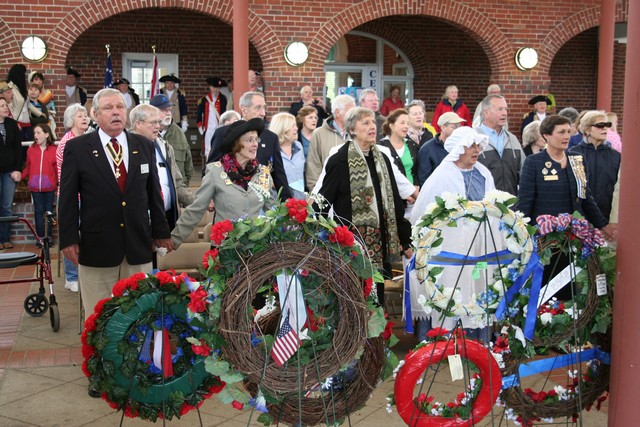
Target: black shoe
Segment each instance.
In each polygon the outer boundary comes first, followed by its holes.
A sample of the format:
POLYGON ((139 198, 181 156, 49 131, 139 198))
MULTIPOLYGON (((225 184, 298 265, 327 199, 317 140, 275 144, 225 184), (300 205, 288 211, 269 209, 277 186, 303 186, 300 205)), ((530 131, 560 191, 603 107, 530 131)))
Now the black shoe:
POLYGON ((99 398, 101 397, 101 393, 96 389, 92 388, 89 388, 88 391, 88 395, 93 398, 99 398))

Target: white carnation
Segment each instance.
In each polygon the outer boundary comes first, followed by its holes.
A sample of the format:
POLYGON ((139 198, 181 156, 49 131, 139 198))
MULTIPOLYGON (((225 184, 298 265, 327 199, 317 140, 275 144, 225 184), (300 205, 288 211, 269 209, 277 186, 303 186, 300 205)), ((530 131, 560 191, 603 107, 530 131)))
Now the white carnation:
POLYGON ((485 201, 491 204, 495 204, 497 202, 503 203, 507 200, 513 197, 511 194, 503 191, 496 190, 492 190, 485 193, 484 201, 485 201))
POLYGON ((450 210, 453 209, 457 209, 459 205, 459 200, 461 196, 457 194, 449 192, 445 192, 441 194, 441 198, 443 199, 445 204, 445 208, 450 210))
POLYGON ((546 312, 540 315, 541 324, 546 325, 552 322, 553 316, 551 313, 547 312, 546 312))

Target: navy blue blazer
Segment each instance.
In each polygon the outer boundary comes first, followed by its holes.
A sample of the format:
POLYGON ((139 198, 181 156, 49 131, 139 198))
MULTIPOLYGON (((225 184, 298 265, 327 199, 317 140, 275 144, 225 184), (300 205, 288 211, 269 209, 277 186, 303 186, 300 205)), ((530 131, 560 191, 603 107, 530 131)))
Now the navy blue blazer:
POLYGON ((152 262, 153 239, 170 239, 170 230, 166 220, 157 169, 153 143, 142 136, 126 132, 129 156, 124 194, 119 188, 110 163, 111 159, 105 154, 97 131, 80 136, 69 141, 65 147, 61 175, 59 206, 60 247, 64 248, 79 243, 79 264, 93 267, 113 267, 119 265, 126 256, 128 264, 134 265, 152 262), (78 201, 78 193, 81 199, 80 207, 78 201))
POLYGON ((531 223, 535 225, 537 216, 547 214, 556 216, 561 213, 571 213, 577 211, 584 215, 586 219, 596 227, 601 228, 608 224, 608 219, 603 216, 595 202, 587 184, 586 189, 586 199, 578 198, 578 190, 575 176, 568 159, 566 168, 568 173, 568 180, 570 200, 563 200, 559 199, 566 192, 566 188, 561 189, 562 181, 545 179, 550 175, 549 171, 554 167, 559 168, 558 164, 552 161, 546 150, 542 151, 526 158, 522 169, 519 187, 517 208, 530 218, 531 223), (569 201, 571 208, 571 212, 562 212, 558 206, 566 206, 569 201), (548 173, 542 173, 546 169, 548 173))

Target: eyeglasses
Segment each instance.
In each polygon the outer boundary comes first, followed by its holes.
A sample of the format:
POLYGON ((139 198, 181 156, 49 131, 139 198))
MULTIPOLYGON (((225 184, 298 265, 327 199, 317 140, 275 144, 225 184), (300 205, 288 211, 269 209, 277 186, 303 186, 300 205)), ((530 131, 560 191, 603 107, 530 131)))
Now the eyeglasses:
POLYGON ((255 143, 258 144, 260 143, 261 139, 256 137, 252 137, 244 140, 241 140, 241 142, 251 144, 255 143))
POLYGON ((594 127, 601 129, 607 128, 611 128, 612 126, 612 122, 600 122, 592 125, 594 127))
POLYGON ((151 124, 156 126, 160 126, 163 122, 162 120, 158 120, 152 121, 141 120, 142 122, 151 124))

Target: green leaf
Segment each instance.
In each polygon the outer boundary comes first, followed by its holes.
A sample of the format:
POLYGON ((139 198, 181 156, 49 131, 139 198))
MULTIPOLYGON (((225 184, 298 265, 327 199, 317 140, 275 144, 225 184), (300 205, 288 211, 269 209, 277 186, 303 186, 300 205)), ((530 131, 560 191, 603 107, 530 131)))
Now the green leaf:
POLYGON ((230 371, 225 373, 224 373, 219 376, 221 380, 228 384, 232 384, 240 382, 244 379, 244 377, 240 372, 234 371, 230 371))
POLYGON ((372 338, 377 337, 384 332, 386 325, 387 321, 384 317, 384 312, 381 307, 377 307, 374 311, 369 320, 368 325, 368 337, 372 338))
POLYGON ((432 249, 433 248, 440 246, 443 242, 443 239, 444 238, 440 237, 434 241, 431 245, 432 249))
POLYGON ((266 426, 270 426, 273 422, 273 420, 272 416, 268 413, 263 413, 257 418, 257 422, 261 423, 266 426))
POLYGON ((229 389, 230 386, 225 386, 217 395, 217 396, 222 403, 227 404, 231 404, 234 400, 228 389, 229 389))
POLYGON ((498 207, 502 214, 507 214, 508 212, 508 208, 503 203, 497 202, 494 204, 498 207))
POLYGON ((208 311, 209 311, 210 318, 217 319, 220 317, 221 305, 221 299, 215 299, 213 303, 209 305, 208 311))
POLYGON ((396 355, 392 351, 386 350, 387 354, 385 358, 385 363, 381 372, 380 377, 383 381, 390 377, 393 373, 398 364, 398 359, 396 355))
POLYGON ((393 334, 391 334, 388 344, 389 349, 390 348, 396 345, 399 341, 399 339, 393 334))
POLYGON ((249 393, 238 387, 235 383, 234 385, 227 385, 224 389, 228 392, 232 399, 245 404, 249 402, 250 398, 249 393))
POLYGON ((221 376, 229 372, 230 366, 228 362, 221 360, 217 358, 212 357, 205 360, 205 367, 206 371, 213 375, 221 376))

